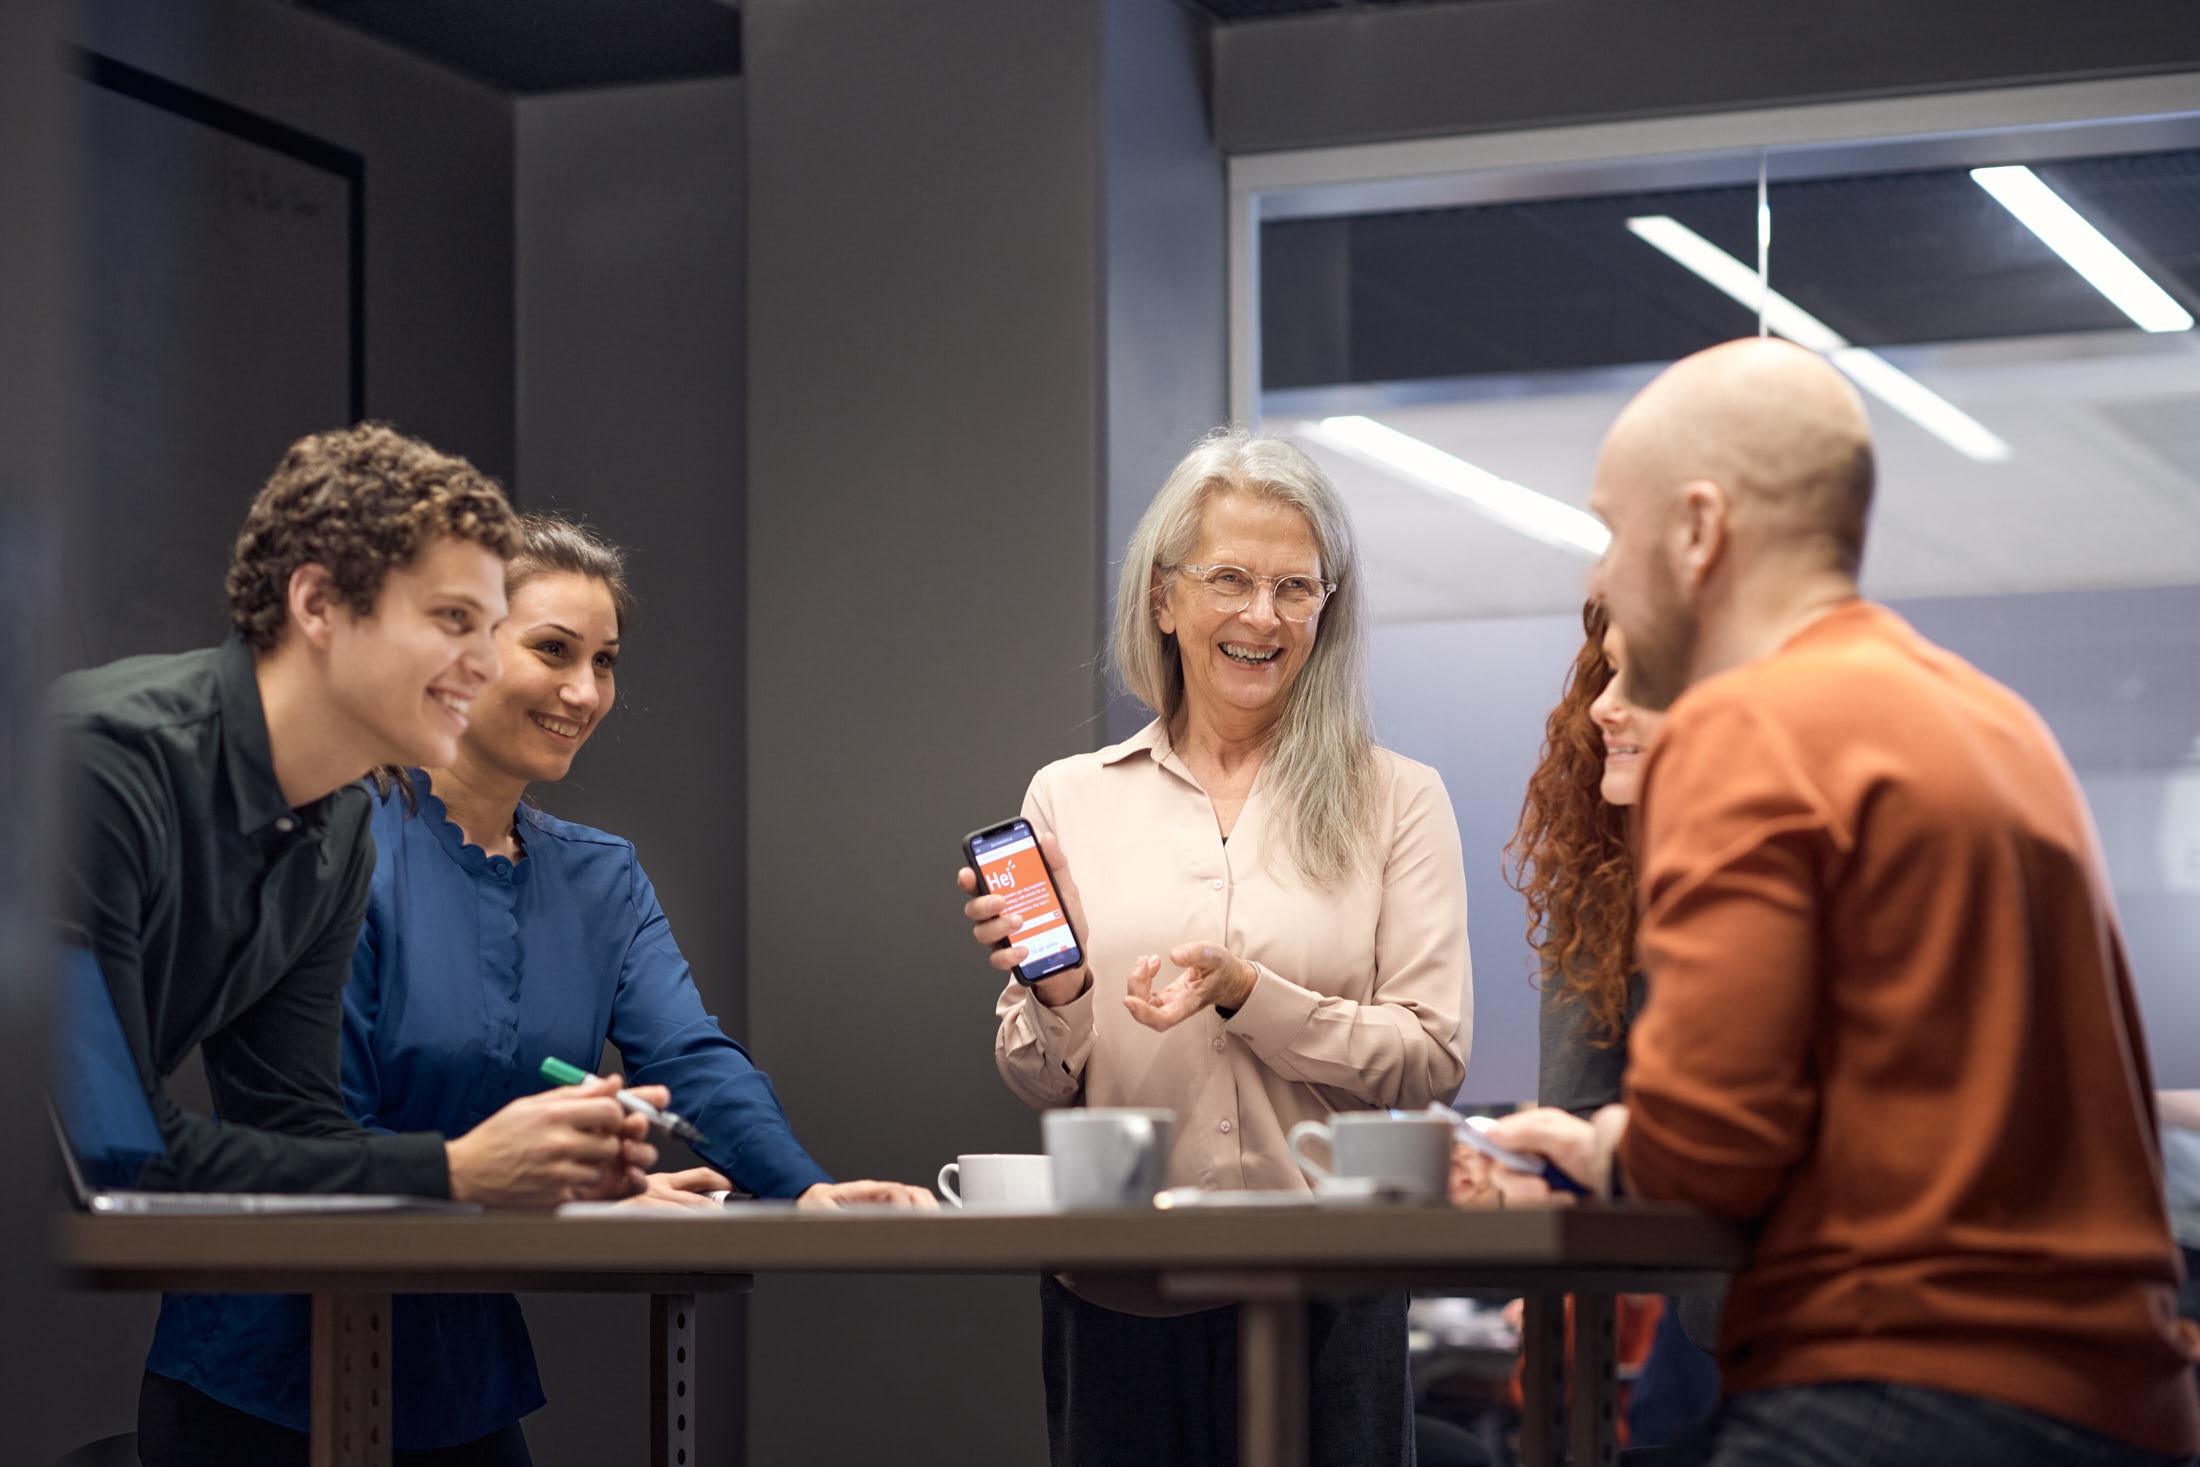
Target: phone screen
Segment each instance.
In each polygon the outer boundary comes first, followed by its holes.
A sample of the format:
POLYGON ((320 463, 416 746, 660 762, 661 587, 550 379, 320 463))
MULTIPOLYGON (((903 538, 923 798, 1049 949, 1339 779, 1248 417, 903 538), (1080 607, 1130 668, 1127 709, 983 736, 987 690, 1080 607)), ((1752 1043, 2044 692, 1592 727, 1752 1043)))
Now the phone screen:
POLYGON ((1023 925, 1012 934, 1010 941, 1029 950, 1018 973, 1027 982, 1078 966, 1084 958, 1027 822, 1019 820, 971 838, 970 850, 983 891, 1004 897, 1004 914, 1021 919, 1023 925))

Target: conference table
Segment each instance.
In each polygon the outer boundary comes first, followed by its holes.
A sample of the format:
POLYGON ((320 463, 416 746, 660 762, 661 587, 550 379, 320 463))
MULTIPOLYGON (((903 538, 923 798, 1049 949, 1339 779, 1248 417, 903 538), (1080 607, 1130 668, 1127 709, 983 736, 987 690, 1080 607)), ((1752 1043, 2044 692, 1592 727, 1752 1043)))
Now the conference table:
POLYGON ((530 1213, 279 1216, 66 1216, 57 1220, 56 1261, 79 1286, 107 1290, 301 1292, 313 1294, 312 1457, 315 1467, 384 1467, 391 1461, 389 1303, 392 1292, 611 1291, 651 1294, 652 1467, 684 1467, 693 1461, 697 1419, 694 1302, 698 1293, 746 1290, 761 1273, 1079 1274, 1135 1278, 1184 1303, 1239 1306, 1240 1460, 1249 1467, 1304 1467, 1306 1448, 1306 1303, 1313 1298, 1374 1291, 1509 1291, 1526 1298, 1523 1464, 1606 1467, 1617 1455, 1613 1298, 1619 1292, 1685 1293, 1715 1287, 1744 1254, 1740 1234, 1688 1208, 1628 1203, 1479 1212, 1443 1208, 1205 1207, 1114 1212, 923 1214, 866 1209, 826 1212, 735 1206, 720 1213, 595 1210, 565 1215, 530 1213), (1565 1295, 1573 1294, 1570 1352, 1565 1295))

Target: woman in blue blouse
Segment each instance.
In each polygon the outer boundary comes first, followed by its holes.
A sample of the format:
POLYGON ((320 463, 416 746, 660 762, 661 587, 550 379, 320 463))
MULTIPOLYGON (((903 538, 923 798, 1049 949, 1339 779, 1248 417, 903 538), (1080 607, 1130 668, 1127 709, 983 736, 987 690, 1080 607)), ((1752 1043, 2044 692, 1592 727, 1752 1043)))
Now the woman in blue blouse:
MULTIPOLYGON (((926 1189, 885 1182, 834 1183, 795 1139, 767 1078, 706 1010, 630 842, 553 818, 521 802, 529 783, 560 779, 613 704, 620 639, 629 600, 620 552, 589 531, 552 516, 529 515, 507 579, 511 614, 498 632, 501 675, 477 697, 453 767, 411 774, 412 790, 386 789, 374 816, 377 869, 345 999, 344 1084, 352 1111, 369 1127, 461 1134, 514 1098, 544 1088, 538 1067, 550 1056, 593 1070, 607 1038, 623 1054, 634 1085, 661 1084, 710 1141, 701 1150, 712 1166, 653 1176, 636 1205, 716 1206, 707 1193, 729 1187, 824 1208, 855 1202, 934 1206, 926 1189)), ((164 1300, 140 1415, 160 1417, 162 1440, 195 1443, 176 1463, 306 1460, 308 1302, 296 1296, 179 1295, 164 1300)), ((507 1295, 401 1296, 393 1307, 393 1426, 399 1464, 506 1467, 529 1462, 519 1420, 544 1402, 518 1301, 507 1295)))

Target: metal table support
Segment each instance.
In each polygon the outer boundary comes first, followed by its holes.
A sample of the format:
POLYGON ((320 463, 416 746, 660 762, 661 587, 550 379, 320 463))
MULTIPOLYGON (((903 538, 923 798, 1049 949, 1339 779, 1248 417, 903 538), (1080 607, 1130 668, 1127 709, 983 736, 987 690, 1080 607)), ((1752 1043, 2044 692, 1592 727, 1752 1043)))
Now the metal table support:
POLYGON ((390 1294, 385 1293, 315 1292, 312 1303, 310 1467, 389 1467, 393 1459, 391 1400, 390 1294))
POLYGON ((695 1324, 696 1296, 692 1294, 657 1294, 651 1298, 651 1467, 686 1467, 695 1460, 695 1324))
POLYGON ((1308 1442, 1308 1323, 1305 1297, 1285 1290, 1274 1297, 1247 1299, 1239 1305, 1239 1461, 1242 1467, 1306 1467, 1308 1442))

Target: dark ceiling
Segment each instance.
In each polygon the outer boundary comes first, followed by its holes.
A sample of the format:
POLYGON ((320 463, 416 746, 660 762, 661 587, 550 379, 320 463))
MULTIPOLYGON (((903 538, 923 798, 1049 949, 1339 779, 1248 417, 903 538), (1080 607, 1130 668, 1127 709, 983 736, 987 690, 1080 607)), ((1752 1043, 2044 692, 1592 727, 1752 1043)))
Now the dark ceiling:
POLYGON ((1367 9, 1443 3, 1447 0, 1190 0, 1194 7, 1224 21, 1255 19, 1320 11, 1367 9))
POLYGON ((717 0, 290 0, 300 8, 320 12, 500 89, 522 94, 738 74, 742 65, 739 10, 717 0))
MULTIPOLYGON (((1755 329, 1754 315, 1626 231, 1628 216, 1669 214, 1740 259, 1755 264, 1754 186, 1599 197, 1268 224, 1262 232, 1263 378, 1268 389, 1558 370, 1665 361, 1755 329)), ((1772 286, 1860 346, 1934 343, 2121 328, 2130 322, 1959 169, 1818 180, 1773 186, 1772 286)), ((2200 150, 2044 163, 2035 170, 2190 308, 2200 312, 2200 150)))
MULTIPOLYGON (((509 92, 536 93, 735 74, 742 70, 739 0, 284 0, 377 35, 409 51, 509 92)), ((1220 21, 1233 22, 1314 12, 1450 3, 1457 0, 1183 0, 1193 8, 1220 21)))

